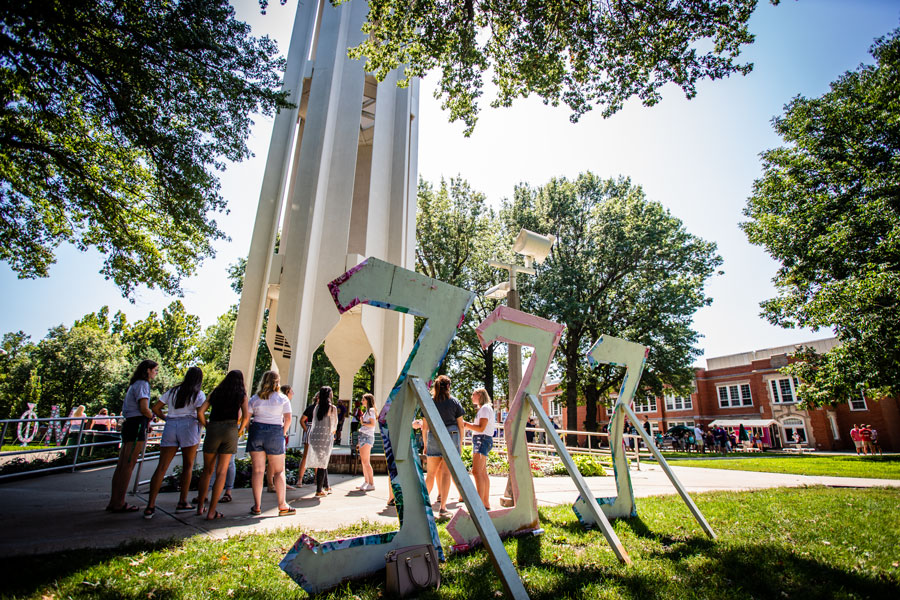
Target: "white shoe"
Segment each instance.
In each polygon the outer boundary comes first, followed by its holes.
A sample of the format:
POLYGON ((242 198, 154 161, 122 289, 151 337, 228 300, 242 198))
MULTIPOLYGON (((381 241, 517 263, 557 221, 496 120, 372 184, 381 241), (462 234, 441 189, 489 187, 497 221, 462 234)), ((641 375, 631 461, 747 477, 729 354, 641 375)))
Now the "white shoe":
POLYGON ((355 488, 356 490, 365 491, 368 489, 368 484, 367 482, 363 482, 363 483, 355 488))
POLYGON ((364 491, 371 491, 375 490, 375 486, 372 484, 366 483, 365 482, 364 487, 360 488, 364 491))

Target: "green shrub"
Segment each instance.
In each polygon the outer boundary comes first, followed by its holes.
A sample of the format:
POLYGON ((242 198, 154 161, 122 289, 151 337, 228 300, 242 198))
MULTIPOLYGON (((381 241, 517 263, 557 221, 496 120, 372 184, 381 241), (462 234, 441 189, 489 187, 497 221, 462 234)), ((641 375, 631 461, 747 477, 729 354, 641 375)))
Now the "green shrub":
POLYGON ((573 461, 581 474, 586 477, 595 476, 605 476, 606 472, 603 466, 598 460, 597 458, 591 455, 583 455, 579 454, 573 456, 573 461))

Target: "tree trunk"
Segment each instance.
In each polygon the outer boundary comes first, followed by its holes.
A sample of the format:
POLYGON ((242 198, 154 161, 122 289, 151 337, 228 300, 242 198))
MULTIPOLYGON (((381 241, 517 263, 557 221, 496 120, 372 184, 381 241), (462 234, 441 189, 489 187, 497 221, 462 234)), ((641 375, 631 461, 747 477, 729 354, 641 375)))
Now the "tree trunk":
MULTIPOLYGON (((597 432, 597 413, 598 401, 600 394, 598 387, 596 378, 591 377, 588 381, 584 388, 585 402, 586 412, 585 427, 586 431, 597 432)), ((599 438, 590 437, 590 448, 599 448, 599 438)))
POLYGON ((484 358, 484 371, 483 376, 484 386, 490 398, 493 400, 494 396, 494 352, 496 343, 492 343, 486 348, 481 350, 484 358))
MULTIPOLYGON (((566 430, 578 430, 577 403, 578 405, 577 393, 578 371, 579 361, 583 359, 578 352, 578 345, 577 340, 569 339, 565 347, 566 365, 566 405, 567 417, 566 430)), ((577 446, 577 436, 569 433, 566 437, 566 446, 577 446)))

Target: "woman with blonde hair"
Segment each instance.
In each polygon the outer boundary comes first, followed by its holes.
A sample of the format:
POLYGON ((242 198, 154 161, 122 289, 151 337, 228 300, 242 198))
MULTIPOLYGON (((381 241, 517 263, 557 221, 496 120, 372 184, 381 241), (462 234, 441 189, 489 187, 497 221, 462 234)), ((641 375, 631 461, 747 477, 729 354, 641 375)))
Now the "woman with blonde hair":
POLYGON ((375 428, 377 421, 377 417, 374 404, 375 404, 374 397, 371 393, 366 393, 362 397, 364 411, 360 417, 360 425, 358 431, 358 440, 359 454, 363 472, 364 482, 358 489, 362 491, 371 491, 375 489, 373 476, 374 474, 370 459, 371 451, 374 445, 375 428))
POLYGON ((290 400, 280 392, 280 377, 276 371, 268 371, 262 376, 257 393, 249 400, 249 406, 252 417, 246 448, 251 457, 252 470, 251 483, 254 504, 250 511, 254 515, 261 515, 261 501, 263 485, 265 481, 267 457, 271 468, 280 516, 294 515, 297 510, 288 505, 285 499, 286 491, 285 468, 285 437, 290 427, 292 414, 290 400))
POLYGON ((494 412, 489 395, 485 388, 477 388, 472 395, 472 401, 479 409, 473 422, 465 422, 465 428, 473 431, 473 466, 472 471, 478 493, 486 509, 490 510, 489 494, 490 490, 490 482, 487 470, 487 460, 493 444, 493 437, 495 426, 494 412))
MULTIPOLYGON (((449 519, 451 515, 446 508, 451 478, 449 470, 443 459, 443 454, 432 431, 428 430, 427 421, 423 421, 422 429, 425 440, 425 451, 427 459, 427 471, 426 484, 429 495, 436 477, 439 494, 439 519, 444 520, 449 519)), ((439 375, 435 381, 432 390, 434 401, 444 426, 446 427, 457 452, 460 452, 461 434, 464 429, 464 410, 458 400, 450 395, 450 379, 445 375, 439 375)))

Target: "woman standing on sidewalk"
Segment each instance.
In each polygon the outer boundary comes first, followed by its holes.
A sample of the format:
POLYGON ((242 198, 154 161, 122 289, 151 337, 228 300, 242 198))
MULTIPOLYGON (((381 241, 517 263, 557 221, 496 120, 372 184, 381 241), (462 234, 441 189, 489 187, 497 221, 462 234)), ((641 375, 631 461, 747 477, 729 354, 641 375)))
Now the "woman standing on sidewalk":
POLYGON ((332 401, 333 390, 327 386, 323 386, 319 391, 317 397, 317 403, 310 429, 309 438, 309 458, 307 462, 308 467, 316 469, 316 482, 317 488, 316 497, 322 497, 331 492, 327 476, 327 468, 329 463, 334 441, 334 435, 337 425, 337 410, 332 401))
POLYGON ((472 470, 477 490, 486 510, 490 510, 489 494, 490 490, 490 482, 487 470, 487 460, 493 445, 493 437, 495 426, 494 412, 489 395, 485 388, 477 388, 472 395, 472 400, 474 404, 480 407, 473 422, 465 422, 465 428, 473 430, 473 466, 472 470))
POLYGON ((182 382, 165 393, 153 404, 152 412, 165 423, 160 446, 160 454, 157 467, 151 479, 148 502, 144 512, 144 519, 151 519, 155 512, 155 502, 167 471, 179 448, 182 450, 182 472, 180 484, 180 498, 174 512, 190 511, 192 507, 187 501, 196 454, 200 439, 200 426, 197 415, 197 410, 205 401, 205 396, 201 389, 203 374, 199 367, 194 366, 188 369, 182 382), (161 410, 165 406, 169 406, 166 413, 161 410))
POLYGON ((360 415, 360 423, 358 431, 358 440, 359 454, 363 472, 364 482, 358 489, 362 491, 371 491, 375 489, 373 476, 374 474, 370 459, 371 451, 374 445, 375 435, 375 428, 377 421, 377 417, 374 404, 374 395, 367 393, 362 396, 363 407, 365 411, 360 415))
POLYGON ((278 503, 279 517, 293 514, 297 511, 285 502, 285 489, 286 484, 284 472, 285 458, 285 437, 291 423, 291 407, 289 399, 280 393, 279 388, 280 381, 278 372, 268 370, 261 378, 258 391, 249 401, 249 408, 253 418, 250 428, 246 448, 251 457, 252 469, 251 484, 254 502, 249 513, 256 515, 261 514, 261 503, 262 491, 266 476, 266 460, 268 459, 278 503))
MULTIPOLYGON (((446 508, 450 485, 451 476, 448 468, 444 462, 443 455, 433 432, 428 430, 427 421, 423 421, 423 434, 425 438, 425 451, 427 459, 427 467, 426 486, 430 494, 436 477, 439 495, 439 518, 444 521, 452 516, 446 508)), ((461 449, 461 436, 464 426, 463 416, 465 412, 458 400, 450 395, 450 379, 445 375, 439 375, 435 381, 432 391, 436 407, 451 438, 454 449, 459 453, 461 449)))
POLYGON ((150 381, 158 375, 158 364, 151 360, 143 360, 135 370, 125 397, 122 414, 125 418, 122 427, 122 440, 118 459, 111 486, 111 498, 105 510, 117 513, 138 511, 139 507, 128 504, 125 500, 128 484, 137 459, 143 451, 146 441, 147 427, 153 415, 149 408, 150 390, 150 381))
POLYGON ((231 458, 237 451, 238 439, 246 430, 250 416, 243 375, 240 370, 233 370, 228 373, 197 411, 198 421, 207 429, 203 447, 204 467, 198 487, 197 515, 202 514, 209 482, 215 469, 215 482, 208 509, 207 520, 223 518, 224 515, 216 510, 219 496, 224 488, 226 475, 231 458), (208 421, 205 413, 211 407, 208 421))

